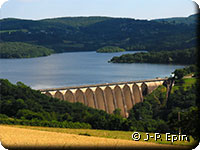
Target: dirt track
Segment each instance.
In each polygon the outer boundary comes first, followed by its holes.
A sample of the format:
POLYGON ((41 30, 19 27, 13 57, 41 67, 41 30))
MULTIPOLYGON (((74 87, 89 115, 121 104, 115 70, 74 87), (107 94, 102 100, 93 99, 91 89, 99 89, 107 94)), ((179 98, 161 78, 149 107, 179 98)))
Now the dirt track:
POLYGON ((98 149, 102 148, 115 149, 125 149, 123 148, 132 149, 171 149, 181 149, 181 150, 185 149, 189 149, 189 147, 177 146, 170 145, 158 144, 147 142, 139 142, 127 140, 115 139, 102 138, 85 136, 71 134, 61 133, 43 131, 39 131, 28 129, 23 129, 15 127, 5 126, 0 126, 0 139, 4 147, 11 149, 14 148, 29 148, 42 149, 40 148, 51 149, 55 148, 59 149, 80 148, 86 148, 98 149))

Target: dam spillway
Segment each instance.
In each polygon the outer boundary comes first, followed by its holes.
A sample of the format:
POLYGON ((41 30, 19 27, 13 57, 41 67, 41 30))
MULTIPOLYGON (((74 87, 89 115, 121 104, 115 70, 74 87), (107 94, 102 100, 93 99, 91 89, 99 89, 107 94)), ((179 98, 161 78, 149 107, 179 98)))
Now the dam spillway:
POLYGON ((68 87, 58 88, 44 89, 40 89, 41 93, 45 94, 48 96, 73 103, 78 102, 82 103, 87 106, 90 107, 97 109, 103 110, 111 114, 116 109, 120 109, 121 111, 121 115, 124 117, 128 117, 128 110, 129 110, 137 103, 143 102, 143 97, 148 94, 150 93, 160 85, 161 85, 168 79, 166 78, 157 78, 159 79, 143 80, 138 81, 122 82, 109 83, 101 84, 90 85, 80 86, 68 87))

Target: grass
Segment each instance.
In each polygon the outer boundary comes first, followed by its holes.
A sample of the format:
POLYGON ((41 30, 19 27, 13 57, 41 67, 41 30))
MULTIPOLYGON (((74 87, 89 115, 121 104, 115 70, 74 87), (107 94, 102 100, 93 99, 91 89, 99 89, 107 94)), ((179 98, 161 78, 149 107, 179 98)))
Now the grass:
POLYGON ((190 86, 196 82, 196 78, 186 78, 184 79, 183 79, 185 83, 186 86, 190 86))
MULTIPOLYGON (((95 130, 75 129, 63 129, 57 128, 37 127, 6 125, 0 125, 0 138, 2 143, 5 148, 9 149, 16 148, 14 149, 26 147, 27 149, 31 147, 32 148, 55 148, 60 148, 64 149, 69 148, 88 147, 92 147, 93 149, 97 149, 102 148, 102 146, 106 147, 110 149, 117 149, 125 147, 128 148, 140 148, 146 149, 150 148, 161 149, 182 149, 180 150, 186 149, 190 149, 195 146, 196 143, 188 142, 184 142, 189 144, 182 144, 188 146, 163 144, 153 143, 154 140, 150 140, 150 142, 143 142, 143 140, 137 141, 133 141, 131 138, 132 132, 116 131, 95 130)), ((144 138, 144 133, 141 132, 141 137, 144 138)))
POLYGON ((177 89, 182 86, 185 90, 189 87, 190 87, 194 84, 196 83, 196 78, 184 78, 183 81, 182 85, 181 83, 179 83, 175 84, 173 88, 172 89, 172 94, 175 90, 179 90, 177 89))
MULTIPOLYGON (((120 139, 133 141, 132 136, 133 132, 131 131, 116 131, 104 130, 86 129, 72 129, 64 128, 66 129, 60 128, 40 127, 26 126, 20 126, 18 125, 14 127, 29 129, 36 130, 53 132, 62 133, 72 134, 88 136, 98 137, 116 139, 120 139)), ((150 142, 162 144, 179 145, 185 145, 189 146, 193 145, 195 141, 194 140, 191 136, 190 138, 190 142, 186 141, 176 141, 172 143, 171 141, 166 141, 165 134, 161 134, 162 140, 163 141, 159 140, 155 141, 155 138, 151 138, 147 141, 143 140, 147 138, 146 133, 142 132, 139 132, 140 136, 141 134, 141 139, 140 141, 146 142, 150 142)), ((154 136, 155 137, 155 133, 149 133, 150 136, 154 136)))

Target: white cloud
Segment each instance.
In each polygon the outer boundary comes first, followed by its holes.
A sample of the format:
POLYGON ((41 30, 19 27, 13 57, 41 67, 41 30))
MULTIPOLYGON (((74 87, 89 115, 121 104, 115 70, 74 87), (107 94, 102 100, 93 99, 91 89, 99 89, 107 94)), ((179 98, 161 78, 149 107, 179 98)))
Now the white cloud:
POLYGON ((7 1, 9 0, 0 0, 0 9, 2 5, 7 1))

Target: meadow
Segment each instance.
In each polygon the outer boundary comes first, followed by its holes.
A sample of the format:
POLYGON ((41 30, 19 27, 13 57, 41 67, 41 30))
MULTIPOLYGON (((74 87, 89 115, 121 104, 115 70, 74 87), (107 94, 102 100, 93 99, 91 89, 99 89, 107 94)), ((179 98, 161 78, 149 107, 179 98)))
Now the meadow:
MULTIPOLYGON (((50 147, 63 148, 91 147, 96 148, 102 148, 102 146, 111 148, 123 148, 121 147, 132 148, 130 147, 139 148, 143 147, 146 149, 151 148, 174 149, 189 149, 195 145, 195 142, 191 137, 190 142, 186 141, 168 142, 163 139, 163 141, 157 141, 157 143, 154 139, 150 139, 147 143, 142 139, 146 138, 146 134, 142 132, 139 132, 142 137, 140 141, 136 141, 132 140, 132 136, 133 132, 117 131, 96 130, 90 129, 66 129, 56 128, 25 126, 20 126, 0 125, 0 138, 3 145, 7 148, 19 148, 24 147, 28 148, 33 147, 45 147, 52 148, 50 147)), ((154 135, 154 133, 150 133, 150 135, 154 135)), ((163 134, 160 136, 164 136, 163 134)))
POLYGON ((188 89, 186 88, 190 87, 196 83, 197 79, 195 78, 183 78, 182 80, 182 84, 180 83, 174 86, 172 90, 172 93, 176 90, 182 86, 184 89, 188 89))

